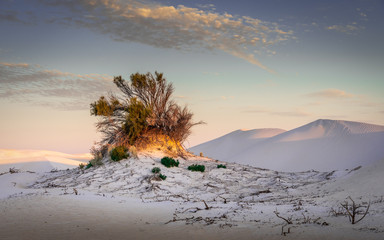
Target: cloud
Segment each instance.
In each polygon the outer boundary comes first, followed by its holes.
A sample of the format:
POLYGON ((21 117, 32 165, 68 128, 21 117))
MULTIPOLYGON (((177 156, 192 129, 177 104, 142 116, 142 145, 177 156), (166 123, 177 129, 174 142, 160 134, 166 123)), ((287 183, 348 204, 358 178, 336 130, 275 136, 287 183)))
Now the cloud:
POLYGON ((28 68, 29 66, 29 64, 25 63, 14 63, 0 62, 0 66, 11 67, 11 68, 16 67, 28 68))
POLYGON ((305 96, 314 97, 322 98, 335 99, 339 99, 352 98, 356 95, 349 93, 348 93, 342 90, 334 89, 328 89, 324 90, 308 94, 305 96))
POLYGON ((6 10, 0 10, 0 22, 4 21, 13 22, 22 23, 26 23, 20 19, 19 18, 17 15, 18 13, 16 11, 6 10))
POLYGON ((359 26, 355 23, 351 24, 343 25, 334 25, 326 27, 327 30, 331 30, 347 34, 354 34, 359 31, 364 29, 364 27, 360 26, 359 26))
POLYGON ((239 58, 243 59, 273 74, 273 71, 264 65, 255 57, 254 52, 268 51, 270 46, 294 37, 292 31, 282 30, 278 24, 244 16, 233 16, 227 13, 222 14, 214 12, 214 7, 201 9, 188 7, 182 5, 176 6, 165 6, 147 1, 131 0, 121 1, 115 0, 40 0, 47 5, 57 7, 64 6, 71 10, 73 16, 57 16, 50 21, 68 24, 76 24, 110 36, 113 40, 129 42, 138 42, 156 47, 184 50, 191 50, 198 48, 213 50, 220 50, 239 58))
POLYGON ((357 14, 359 15, 360 19, 365 20, 365 21, 368 20, 368 17, 366 13, 365 12, 361 12, 363 11, 359 8, 356 8, 357 14))
POLYGON ((358 94, 354 94, 346 92, 342 90, 336 89, 328 89, 322 90, 304 95, 302 96, 315 100, 305 105, 314 107, 319 106, 324 106, 328 105, 341 104, 345 106, 350 106, 354 108, 362 107, 363 108, 379 108, 383 106, 383 104, 377 101, 368 95, 358 94))
MULTIPOLYGON (((22 24, 27 25, 32 25, 36 23, 36 17, 33 12, 30 11, 22 12, 19 10, 17 5, 21 2, 16 3, 12 0, 8 1, 7 0, 3 0, 0 4, 0 16, 0 22, 6 22, 22 24)), ((33 1, 31 1, 29 2, 22 3, 20 4, 27 5, 33 1)))
POLYGON ((347 24, 341 24, 329 25, 324 28, 327 30, 329 30, 338 32, 350 35, 354 35, 361 31, 365 29, 365 26, 362 25, 368 20, 367 14, 361 11, 363 10, 359 8, 355 8, 356 11, 353 17, 354 21, 347 24))
POLYGON ((11 101, 22 102, 26 102, 34 105, 47 106, 64 110, 69 110, 88 109, 91 102, 97 100, 99 96, 104 94, 114 88, 111 76, 95 74, 89 74, 83 75, 59 71, 60 70, 48 70, 36 65, 32 65, 25 63, 14 63, 0 62, 0 82, 1 86, 0 91, 0 99, 7 99, 11 101))
POLYGON ((202 9, 208 9, 215 10, 216 9, 214 4, 197 4, 198 7, 202 9))

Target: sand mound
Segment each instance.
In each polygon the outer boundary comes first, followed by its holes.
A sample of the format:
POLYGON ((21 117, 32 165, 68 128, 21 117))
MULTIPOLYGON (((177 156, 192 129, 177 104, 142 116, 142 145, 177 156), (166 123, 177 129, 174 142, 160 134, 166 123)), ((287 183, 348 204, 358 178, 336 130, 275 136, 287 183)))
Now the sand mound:
POLYGON ((303 171, 312 169, 322 171, 341 170, 369 164, 384 158, 384 148, 381 146, 384 141, 384 126, 375 125, 357 122, 334 120, 325 120, 321 119, 289 131, 283 132, 274 136, 253 139, 237 131, 231 133, 224 136, 189 149, 196 154, 203 152, 206 156, 229 162, 233 162, 282 171, 303 171))

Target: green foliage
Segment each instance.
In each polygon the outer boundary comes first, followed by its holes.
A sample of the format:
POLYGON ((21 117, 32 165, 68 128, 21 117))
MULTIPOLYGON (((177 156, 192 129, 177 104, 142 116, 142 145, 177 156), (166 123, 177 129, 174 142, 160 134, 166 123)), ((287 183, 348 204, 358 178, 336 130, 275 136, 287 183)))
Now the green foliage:
POLYGON ((162 180, 164 180, 168 177, 160 173, 161 171, 162 170, 158 167, 154 167, 153 169, 152 167, 152 173, 154 173, 154 178, 157 182, 158 181, 161 179, 162 180))
POLYGON ((129 157, 128 150, 126 147, 122 146, 118 146, 114 148, 113 148, 110 153, 110 156, 113 161, 119 161, 125 158, 127 158, 129 157))
POLYGON ((165 157, 161 159, 161 164, 162 164, 168 168, 173 167, 178 167, 179 165, 179 161, 177 160, 176 162, 173 158, 167 157, 165 157))
POLYGON ((90 161, 90 162, 92 165, 93 166, 99 166, 103 164, 102 162, 102 158, 98 157, 95 158, 90 161))
POLYGON ((122 129, 125 134, 129 144, 133 145, 139 136, 140 136, 147 130, 148 126, 147 119, 151 114, 151 109, 147 107, 145 107, 143 103, 136 100, 138 99, 135 98, 131 98, 130 103, 127 108, 127 110, 129 114, 126 115, 126 120, 122 127, 122 129))
POLYGON ((86 166, 85 169, 88 169, 93 166, 90 160, 89 162, 86 166))
POLYGON ((87 169, 94 166, 95 168, 95 166, 99 166, 103 164, 102 162, 102 158, 97 157, 89 161, 87 165, 81 164, 79 165, 80 169, 83 169, 84 165, 86 170, 87 169))
POLYGON ((216 168, 225 168, 226 170, 226 165, 220 164, 216 166, 218 167, 216 168))
POLYGON ((156 173, 154 174, 159 173, 160 173, 161 169, 157 167, 153 167, 155 168, 152 168, 152 173, 156 173))
POLYGON ((113 96, 111 96, 109 100, 107 99, 103 96, 101 96, 97 102, 91 103, 91 115, 98 116, 112 116, 115 110, 121 105, 117 98, 113 96))
POLYGON ((190 166, 189 165, 188 170, 193 171, 198 171, 203 172, 205 171, 205 167, 204 165, 200 165, 194 164, 190 166))
POLYGON ((98 166, 103 164, 102 160, 105 152, 107 152, 107 146, 93 146, 91 149, 91 154, 93 155, 93 159, 89 161, 87 165, 86 165, 82 163, 79 166, 80 169, 83 169, 85 166, 85 169, 87 169, 93 166, 98 166))

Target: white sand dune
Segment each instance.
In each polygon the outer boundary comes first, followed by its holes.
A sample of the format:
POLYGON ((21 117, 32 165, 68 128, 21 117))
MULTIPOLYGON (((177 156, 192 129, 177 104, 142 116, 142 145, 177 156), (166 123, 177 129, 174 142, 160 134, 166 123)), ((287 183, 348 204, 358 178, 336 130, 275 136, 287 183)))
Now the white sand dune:
POLYGON ((197 155, 201 154, 200 152, 209 157, 221 160, 230 159, 235 157, 239 152, 243 152, 249 148, 253 145, 263 140, 277 135, 281 133, 285 132, 285 130, 279 129, 256 129, 252 130, 238 130, 213 140, 189 149, 197 155), (236 151, 233 150, 236 149, 236 151))
POLYGON ((278 134, 274 136, 258 139, 251 139, 245 136, 238 135, 239 131, 233 132, 222 137, 199 145, 189 149, 196 154, 202 152, 206 156, 228 162, 233 162, 282 171, 303 171, 312 169, 320 171, 342 170, 359 166, 363 166, 384 158, 384 126, 355 122, 335 120, 325 120, 321 119, 298 128, 278 134))
POLYGON ((283 216, 292 218, 291 230, 286 239, 343 239, 347 240, 370 239, 381 239, 384 232, 384 206, 381 200, 384 193, 379 184, 372 187, 374 183, 383 182, 384 161, 378 161, 374 164, 351 171, 341 171, 330 173, 310 171, 299 173, 287 173, 228 163, 226 169, 218 169, 216 165, 222 162, 196 158, 189 160, 179 159, 180 167, 167 169, 161 164, 158 156, 142 155, 137 159, 127 159, 115 163, 105 158, 104 165, 83 170, 78 169, 45 173, 21 173, 0 175, 0 189, 12 195, 0 197, 0 204, 3 218, 0 218, 0 226, 5 227, 0 232, 4 239, 81 239, 87 238, 100 239, 122 238, 129 237, 133 239, 180 239, 180 235, 185 239, 282 239, 281 230, 286 223, 274 214, 276 210, 283 216), (328 214, 332 207, 338 207, 348 196, 352 196, 358 203, 371 200, 372 204, 370 214, 362 222, 355 226, 350 224, 346 216, 335 217, 328 214), (159 167, 168 178, 164 181, 151 181, 152 167, 159 167), (192 164, 202 164, 206 166, 206 173, 188 171, 186 167, 192 164), (304 218, 317 219, 318 223, 303 223, 304 218))
POLYGON ((0 173, 2 172, 9 171, 10 168, 14 168, 22 171, 45 172, 51 171, 53 169, 61 170, 71 168, 78 167, 80 163, 86 162, 91 158, 91 154, 68 154, 57 152, 51 151, 29 150, 0 149, 0 173))
POLYGON ((166 169, 160 162, 160 156, 147 154, 140 155, 138 159, 127 159, 116 163, 104 158, 104 165, 82 170, 78 168, 63 171, 42 173, 8 173, 0 174, 0 206, 2 213, 0 220, 0 235, 2 239, 82 239, 86 238, 99 239, 125 238, 140 239, 180 239, 180 235, 185 239, 282 239, 281 230, 285 223, 274 214, 277 209, 283 217, 290 217, 294 220, 286 239, 343 239, 347 240, 370 239, 381 239, 384 232, 384 206, 381 199, 384 193, 379 183, 383 181, 384 161, 377 161, 373 164, 351 171, 341 171, 329 173, 310 171, 299 173, 287 173, 228 163, 226 169, 218 169, 217 164, 224 163, 197 157, 190 160, 179 159, 180 167, 166 169), (358 203, 371 200, 372 204, 369 216, 356 226, 351 225, 345 216, 334 217, 329 214, 331 207, 338 207, 348 196, 352 196, 358 203), (152 181, 152 167, 159 167, 168 178, 164 181, 152 181), (206 166, 205 173, 187 171, 187 167, 192 164, 202 164, 206 166), (319 224, 311 222, 303 224, 304 218, 317 219, 319 224))
MULTIPOLYGON (((180 167, 166 168, 160 162, 163 154, 150 152, 139 154, 139 159, 125 159, 115 163, 107 157, 103 159, 104 165, 87 169, 76 168, 81 161, 88 161, 87 155, 72 155, 42 151, 0 150, 0 167, 6 168, 0 175, 0 239, 8 239, 126 239, 224 239, 335 239, 354 240, 363 239, 382 240, 384 232, 384 187, 384 159, 382 149, 384 127, 360 123, 341 121, 319 120, 288 132, 280 129, 239 130, 206 144, 203 153, 220 153, 224 159, 228 153, 231 159, 253 161, 255 155, 268 156, 271 162, 264 162, 265 165, 297 170, 304 168, 313 167, 343 170, 323 172, 314 171, 294 172, 276 171, 234 163, 226 163, 196 156, 189 159, 179 159, 180 167), (364 220, 353 226, 346 215, 335 216, 330 213, 332 208, 337 210, 349 195, 359 204, 371 202, 369 212, 364 220), (155 181, 152 167, 159 167, 167 177, 165 181, 155 181), (206 167, 205 173, 188 171, 188 165, 201 164, 206 167), (292 218, 292 224, 286 225, 285 221, 275 215, 275 211, 286 218, 292 218), (24 171, 12 174, 8 172, 11 165, 24 171), (347 165, 363 166, 354 169, 344 170, 347 165), (281 230, 290 230, 286 237, 281 236, 281 230), (50 172, 50 168, 72 169, 50 172), (225 164, 227 169, 217 168, 217 164, 225 164), (36 173, 26 172, 37 168, 36 173)), ((263 161, 257 161, 256 166, 261 165, 263 161)))

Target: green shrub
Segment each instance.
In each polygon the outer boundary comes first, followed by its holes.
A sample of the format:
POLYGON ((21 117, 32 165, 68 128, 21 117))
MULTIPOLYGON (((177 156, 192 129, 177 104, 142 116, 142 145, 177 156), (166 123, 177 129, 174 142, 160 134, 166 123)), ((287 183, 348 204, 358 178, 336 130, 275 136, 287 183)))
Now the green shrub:
POLYGON ((168 168, 173 167, 178 167, 179 165, 179 161, 177 160, 176 162, 173 158, 167 157, 165 157, 161 159, 161 164, 162 164, 168 168))
POLYGON ((122 93, 117 96, 112 94, 108 97, 102 96, 90 105, 91 115, 98 116, 99 120, 97 124, 97 130, 103 134, 101 142, 103 144, 128 145, 145 146, 147 141, 154 142, 147 135, 161 136, 163 135, 170 138, 179 145, 187 139, 191 132, 190 129, 196 125, 203 124, 203 122, 192 123, 193 113, 186 107, 181 107, 173 101, 174 88, 172 84, 167 82, 162 73, 155 72, 154 75, 148 72, 147 74, 136 73, 131 75, 129 81, 125 81, 121 76, 114 77, 113 82, 122 93))
POLYGON ((86 166, 85 169, 87 169, 93 166, 90 160, 89 162, 86 166))
POLYGON ((114 148, 113 148, 110 153, 110 156, 113 161, 119 161, 121 160, 129 157, 128 150, 126 147, 122 146, 118 146, 114 148))
POLYGON ((98 157, 95 158, 91 160, 90 161, 90 162, 92 166, 96 166, 103 165, 102 158, 98 157))
POLYGON ((151 114, 152 113, 150 108, 145 106, 142 102, 139 101, 135 98, 131 98, 127 110, 129 114, 126 115, 126 119, 125 122, 122 127, 124 133, 129 140, 129 145, 133 145, 140 136, 146 131, 148 127, 148 123, 147 119, 151 114))
POLYGON ((190 166, 189 165, 188 170, 193 171, 198 171, 203 172, 205 171, 205 167, 204 165, 200 165, 194 164, 190 166))
POLYGON ((157 167, 155 167, 152 169, 152 173, 156 173, 154 174, 159 173, 160 173, 161 169, 157 167))
POLYGON ((226 165, 220 164, 216 166, 218 167, 216 168, 225 168, 226 170, 226 165))
POLYGON ((163 180, 164 180, 168 177, 166 175, 160 174, 159 173, 159 177, 163 180))
POLYGON ((96 153, 98 154, 93 154, 96 152, 93 152, 92 155, 94 155, 94 158, 87 163, 87 165, 83 164, 84 163, 79 164, 79 168, 82 169, 85 167, 85 169, 87 169, 93 166, 96 166, 103 165, 102 158, 103 160, 103 157, 101 153, 101 152, 96 153))

